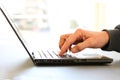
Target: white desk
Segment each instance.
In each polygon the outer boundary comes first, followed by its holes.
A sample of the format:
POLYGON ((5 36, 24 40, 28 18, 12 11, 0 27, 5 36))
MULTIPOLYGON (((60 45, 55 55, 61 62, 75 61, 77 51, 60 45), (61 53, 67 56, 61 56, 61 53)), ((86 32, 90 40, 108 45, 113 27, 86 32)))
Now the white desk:
POLYGON ((111 52, 109 53, 105 52, 104 54, 109 56, 113 58, 114 60, 114 62, 108 66, 42 66, 38 67, 34 66, 30 59, 28 55, 22 46, 16 38, 11 31, 7 30, 5 30, 8 29, 8 28, 0 30, 0 60, 0 80, 120 80, 120 54, 119 54, 115 52, 111 52))

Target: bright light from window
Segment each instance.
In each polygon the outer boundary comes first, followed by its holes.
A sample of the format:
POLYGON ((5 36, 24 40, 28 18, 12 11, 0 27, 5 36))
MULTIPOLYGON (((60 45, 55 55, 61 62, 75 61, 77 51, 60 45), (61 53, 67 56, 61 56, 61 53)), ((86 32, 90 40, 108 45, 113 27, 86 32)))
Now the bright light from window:
POLYGON ((78 28, 82 28, 92 30, 101 30, 105 28, 114 28, 115 26, 115 25, 119 24, 120 20, 120 12, 119 0, 2 0, 6 8, 13 17, 17 23, 21 27, 22 25, 22 29, 26 29, 31 30, 29 29, 36 30, 49 30, 56 33, 62 33, 78 28))

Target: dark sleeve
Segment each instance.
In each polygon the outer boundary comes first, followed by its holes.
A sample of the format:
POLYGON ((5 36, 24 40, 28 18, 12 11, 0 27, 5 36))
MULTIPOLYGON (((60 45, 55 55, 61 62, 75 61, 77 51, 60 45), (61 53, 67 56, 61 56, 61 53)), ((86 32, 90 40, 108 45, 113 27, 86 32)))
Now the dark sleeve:
POLYGON ((101 47, 102 50, 111 51, 115 51, 120 52, 120 25, 118 25, 114 28, 116 29, 110 30, 105 30, 103 31, 107 31, 110 37, 110 38, 107 44, 102 48, 101 47))

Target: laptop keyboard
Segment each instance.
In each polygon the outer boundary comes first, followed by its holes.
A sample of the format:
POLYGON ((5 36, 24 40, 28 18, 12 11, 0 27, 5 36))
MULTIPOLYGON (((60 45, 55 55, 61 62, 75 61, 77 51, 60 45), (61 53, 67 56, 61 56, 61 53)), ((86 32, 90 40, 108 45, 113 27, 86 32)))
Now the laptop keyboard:
POLYGON ((34 58, 39 59, 59 59, 63 58, 61 59, 65 58, 69 59, 70 58, 100 58, 103 56, 99 54, 93 54, 95 53, 91 54, 87 54, 87 53, 77 55, 76 53, 76 55, 71 53, 72 52, 68 52, 66 53, 61 57, 58 55, 59 51, 59 50, 47 49, 49 50, 42 50, 35 52, 32 54, 34 58))
MULTIPOLYGON (((41 51, 37 51, 37 55, 35 57, 38 56, 42 59, 54 59, 67 58, 74 58, 69 54, 65 54, 61 57, 58 55, 59 51, 58 50, 54 51, 56 50, 39 50, 41 51)), ((39 57, 37 57, 37 58, 38 58, 39 57)))

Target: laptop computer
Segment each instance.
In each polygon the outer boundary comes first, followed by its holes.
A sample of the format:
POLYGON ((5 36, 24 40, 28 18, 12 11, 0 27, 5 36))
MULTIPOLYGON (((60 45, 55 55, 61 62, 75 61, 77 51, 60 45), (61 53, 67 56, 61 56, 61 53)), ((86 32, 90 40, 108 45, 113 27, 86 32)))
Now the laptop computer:
POLYGON ((7 12, 5 10, 1 4, 0 7, 0 16, 5 18, 4 19, 3 21, 6 20, 6 22, 5 23, 9 25, 12 29, 19 40, 23 46, 24 48, 27 52, 29 56, 32 61, 36 66, 49 65, 98 65, 111 63, 113 60, 113 59, 106 56, 105 56, 98 54, 80 54, 82 55, 78 57, 73 55, 73 54, 68 52, 62 57, 61 58, 58 54, 59 51, 55 50, 51 50, 51 49, 44 51, 45 50, 35 51, 31 50, 25 41, 20 33, 19 29, 17 27, 9 16, 7 12))

